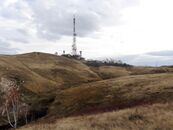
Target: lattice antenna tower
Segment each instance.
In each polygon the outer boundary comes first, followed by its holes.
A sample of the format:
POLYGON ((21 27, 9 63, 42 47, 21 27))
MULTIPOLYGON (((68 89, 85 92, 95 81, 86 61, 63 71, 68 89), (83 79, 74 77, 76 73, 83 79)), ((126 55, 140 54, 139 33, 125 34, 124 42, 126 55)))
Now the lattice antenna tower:
POLYGON ((76 33, 76 19, 74 14, 73 19, 73 38, 72 51, 72 55, 75 56, 77 55, 77 51, 76 38, 77 34, 76 33))

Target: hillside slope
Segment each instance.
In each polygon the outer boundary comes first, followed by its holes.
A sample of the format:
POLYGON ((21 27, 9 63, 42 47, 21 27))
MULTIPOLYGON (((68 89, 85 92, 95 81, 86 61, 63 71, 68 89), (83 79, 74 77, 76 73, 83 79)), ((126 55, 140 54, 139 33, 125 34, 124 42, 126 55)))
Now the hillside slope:
POLYGON ((78 61, 71 59, 59 56, 43 53, 29 53, 27 54, 11 56, 0 56, 0 78, 2 77, 6 77, 17 78, 20 80, 24 81, 24 87, 36 93, 39 93, 49 91, 67 86, 76 84, 85 83, 93 81, 99 80, 99 76, 93 72, 85 65, 78 61))
POLYGON ((173 98, 173 74, 163 73, 165 74, 150 74, 146 75, 128 76, 112 79, 100 81, 92 83, 84 84, 77 87, 73 87, 65 90, 58 94, 57 95, 55 100, 49 109, 49 116, 51 117, 57 115, 57 117, 61 117, 73 115, 78 115, 82 114, 95 113, 108 111, 126 108, 143 105, 148 104, 160 103, 165 102, 172 102, 173 98))
MULTIPOLYGON (((58 120, 57 124, 51 125, 49 127, 54 127, 58 130, 61 128, 65 130, 71 130, 66 123, 67 122, 77 123, 75 127, 71 128, 78 129, 104 129, 109 128, 110 130, 114 128, 125 129, 124 127, 119 127, 119 125, 123 126, 124 121, 131 120, 128 110, 133 113, 138 106, 143 116, 136 115, 131 117, 139 119, 139 123, 147 111, 147 109, 143 106, 147 106, 152 110, 147 112, 152 113, 152 111, 161 109, 161 113, 165 113, 164 109, 166 110, 173 111, 172 107, 173 93, 173 68, 169 67, 128 67, 106 66, 102 66, 96 67, 88 66, 79 61, 64 57, 43 53, 34 52, 26 54, 10 56, 0 56, 0 79, 4 78, 16 80, 21 86, 21 91, 26 103, 30 105, 30 113, 29 117, 32 121, 41 118, 36 123, 46 123, 58 120), (121 117, 125 117, 120 122, 116 120, 115 123, 121 123, 118 125, 110 122, 116 117, 121 120, 121 117), (99 123, 94 122, 90 125, 89 121, 90 117, 97 121, 99 123), (124 114, 119 115, 121 108, 124 114), (69 118, 71 116, 79 116, 84 115, 83 117, 73 117, 69 118), (66 119, 60 119, 63 117, 69 117, 66 119), (76 120, 77 122, 70 121, 72 119, 76 120), (101 120, 96 120, 97 116, 101 120), (112 125, 111 129, 108 125, 112 125), (153 104, 159 104, 160 106, 153 104), (118 111, 116 112, 110 112, 112 111, 118 111), (101 117, 103 119, 102 123, 101 117), (62 125, 59 124, 60 121, 62 125), (91 116, 87 115, 92 114, 91 116)), ((7 122, 3 122, 5 117, 0 117, 0 129, 4 129, 7 122)), ((147 115, 146 121, 151 122, 150 118, 155 120, 155 116, 159 114, 155 112, 155 115, 147 115)), ((128 124, 129 129, 133 129, 134 125, 128 124)), ((165 115, 165 121, 170 115, 165 115)), ((30 129, 38 129, 40 128, 30 127, 30 129)), ((3 101, 0 94, 0 101, 3 103, 3 101)), ((161 120, 157 119, 158 123, 162 121, 161 117, 161 120)), ((144 126, 140 128, 148 128, 144 126)), ((171 126, 171 125, 168 121, 168 125, 171 126)), ((1 94, 1 86, 0 87, 0 92, 1 94)))
POLYGON ((108 112, 94 115, 84 116, 73 117, 60 119, 52 123, 48 123, 40 124, 41 123, 29 125, 21 128, 18 130, 172 130, 173 126, 173 104, 171 103, 166 103, 164 104, 156 104, 149 106, 150 105, 136 107, 134 108, 126 109, 112 112, 108 112))
POLYGON ((127 76, 85 84, 64 90, 57 94, 56 98, 49 108, 47 116, 43 118, 38 122, 32 124, 21 128, 21 130, 33 130, 37 129, 44 130, 50 129, 48 130, 94 130, 139 130, 143 129, 150 130, 171 130, 173 126, 173 101, 173 74, 169 73, 165 73, 163 74, 152 74, 131 76, 127 76))
POLYGON ((164 66, 162 67, 145 67, 139 66, 141 67, 134 66, 136 67, 132 66, 108 66, 104 65, 102 66, 96 66, 98 67, 93 66, 89 66, 91 69, 93 71, 99 75, 102 79, 107 79, 120 77, 124 76, 133 75, 139 75, 152 74, 169 73, 173 73, 173 67, 164 66))
MULTIPOLYGON (((100 80, 100 78, 97 74, 90 70, 90 68, 79 61, 60 56, 53 55, 44 53, 40 53, 36 52, 35 53, 31 53, 19 55, 9 55, 11 56, 5 55, 1 55, 0 58, 0 94, 1 94, 1 82, 3 78, 10 80, 15 80, 20 86, 20 90, 26 103, 30 104, 30 108, 32 112, 32 114, 36 114, 36 118, 42 116, 47 113, 46 112, 48 108, 50 103, 54 100, 55 94, 56 92, 69 87, 72 85, 78 85, 82 83, 86 83, 91 82, 98 80, 100 80)), ((3 117, 0 116, 0 128, 1 130, 1 126, 6 124, 6 122, 4 122, 3 117)), ((0 102, 3 104, 2 94, 0 96, 0 102)), ((0 105, 0 111, 1 109, 2 105, 1 107, 0 105)))

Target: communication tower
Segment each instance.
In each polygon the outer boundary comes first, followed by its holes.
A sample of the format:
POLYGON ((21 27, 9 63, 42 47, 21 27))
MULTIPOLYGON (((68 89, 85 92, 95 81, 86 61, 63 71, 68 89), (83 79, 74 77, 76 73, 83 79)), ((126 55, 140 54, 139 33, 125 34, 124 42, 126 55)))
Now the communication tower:
POLYGON ((77 51, 76 38, 77 34, 76 33, 76 19, 74 14, 73 21, 73 39, 72 50, 72 54, 73 56, 77 56, 77 51))

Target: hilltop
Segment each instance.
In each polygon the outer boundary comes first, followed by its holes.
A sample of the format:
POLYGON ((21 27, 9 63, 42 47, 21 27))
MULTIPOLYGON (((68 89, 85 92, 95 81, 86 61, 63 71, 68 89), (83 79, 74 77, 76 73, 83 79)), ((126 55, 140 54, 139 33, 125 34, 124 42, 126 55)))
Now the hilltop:
POLYGON ((90 70, 90 68, 80 62, 76 60, 67 58, 62 56, 58 56, 50 54, 35 52, 33 53, 23 54, 19 55, 9 56, 0 56, 0 77, 6 76, 9 77, 14 78, 18 78, 21 80, 25 81, 24 86, 26 88, 33 92, 38 93, 42 93, 56 89, 67 87, 70 85, 72 85, 94 81, 99 80, 99 76, 97 74, 90 70))

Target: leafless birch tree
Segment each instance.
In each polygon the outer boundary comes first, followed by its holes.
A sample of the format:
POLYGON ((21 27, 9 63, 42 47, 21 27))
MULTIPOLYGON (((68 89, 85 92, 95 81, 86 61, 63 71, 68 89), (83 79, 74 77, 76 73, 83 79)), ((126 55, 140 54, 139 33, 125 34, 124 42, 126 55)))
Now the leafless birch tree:
POLYGON ((6 120, 10 125, 11 127, 16 128, 17 128, 17 126, 19 118, 19 112, 21 116, 21 114, 23 114, 25 118, 25 122, 27 123, 28 106, 28 105, 22 102, 21 100, 21 96, 19 90, 19 86, 15 81, 4 78, 1 78, 1 82, 0 83, 2 90, 3 94, 4 92, 3 100, 4 98, 4 102, 2 112, 1 114, 4 115, 6 115, 7 119, 6 120))

